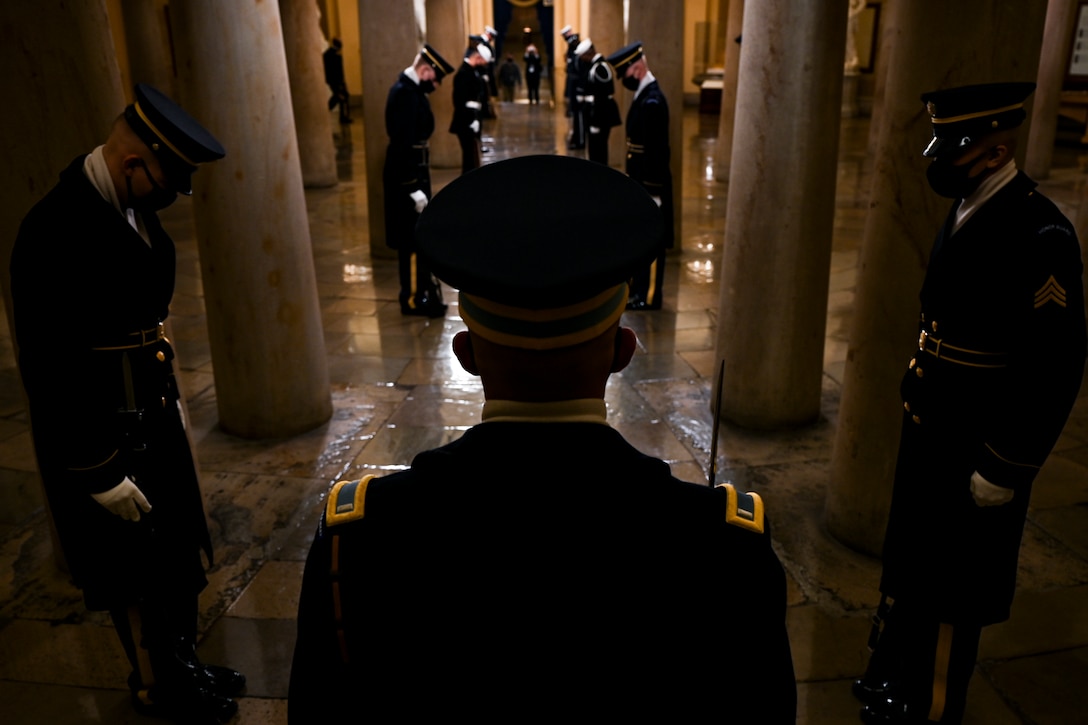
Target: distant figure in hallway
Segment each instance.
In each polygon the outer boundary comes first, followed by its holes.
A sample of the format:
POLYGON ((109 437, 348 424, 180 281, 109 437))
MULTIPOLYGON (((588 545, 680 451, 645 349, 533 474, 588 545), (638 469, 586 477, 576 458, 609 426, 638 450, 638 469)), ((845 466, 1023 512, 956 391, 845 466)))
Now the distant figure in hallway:
POLYGON ((507 55, 505 60, 499 69, 499 80, 501 87, 503 102, 514 102, 516 92, 522 82, 521 71, 511 55, 507 55))
POLYGON ((481 119, 487 95, 487 89, 481 75, 491 59, 491 53, 484 44, 473 44, 467 49, 461 65, 454 76, 452 93, 453 111, 449 132, 455 134, 459 141, 462 153, 462 174, 481 166, 481 119))
POLYGON ((661 310, 663 299, 663 284, 667 249, 673 247, 673 194, 670 162, 669 111, 665 97, 655 78, 648 68, 641 41, 631 44, 614 53, 607 60, 626 89, 636 92, 626 119, 626 173, 643 186, 661 210, 663 225, 661 242, 654 260, 634 277, 628 310, 661 310))
POLYGON ((530 43, 526 48, 523 58, 525 65, 525 80, 528 97, 529 105, 538 105, 540 101, 539 98, 539 91, 543 68, 542 60, 535 45, 530 43))
MULTIPOLYGON (((199 165, 221 159, 226 152, 213 135, 158 89, 138 83, 133 101, 115 121, 104 144, 74 159, 60 175, 60 181, 25 215, 11 257, 11 297, 19 366, 27 397, 37 462, 64 559, 89 611, 108 611, 132 671, 127 682, 133 707, 143 714, 203 725, 229 720, 239 708, 232 698, 245 687, 245 676, 228 668, 203 664, 195 654, 200 593, 208 585, 202 552, 212 566, 212 546, 174 365, 175 351, 164 330, 176 280, 176 250, 156 213, 192 191, 191 177, 199 165), (78 312, 80 324, 65 323, 78 312)), ((110 652, 88 652, 87 665, 109 671, 110 652)))
POLYGON ((585 130, 581 104, 578 89, 578 77, 579 71, 578 60, 575 52, 580 42, 580 36, 572 30, 571 26, 567 25, 561 31, 561 35, 567 44, 565 52, 565 66, 566 70, 564 92, 565 112, 570 121, 567 144, 569 150, 580 150, 585 148, 585 130))
POLYGON ((341 124, 348 124, 352 122, 349 105, 350 97, 346 85, 342 54, 342 41, 338 38, 333 38, 330 46, 323 54, 323 60, 325 79, 332 93, 328 102, 329 110, 339 107, 339 119, 341 124))
POLYGON ((386 132, 389 139, 383 171, 384 204, 387 245, 398 251, 400 288, 399 299, 402 314, 442 318, 448 306, 442 302, 441 288, 425 263, 417 257, 414 233, 416 222, 431 198, 429 155, 429 140, 434 130, 434 117, 427 97, 446 76, 454 71, 453 67, 430 46, 425 44, 410 66, 401 72, 388 94, 385 111, 386 132))
POLYGON ((723 484, 715 488, 674 478, 667 462, 640 452, 608 423, 605 396, 610 378, 624 370, 639 347, 633 330, 621 326, 630 275, 656 253, 662 216, 640 186, 617 170, 570 156, 529 155, 495 162, 453 180, 436 194, 417 225, 418 253, 444 282, 459 290, 459 311, 466 327, 451 339, 460 366, 483 383, 482 421, 449 443, 417 454, 408 469, 334 483, 328 494, 303 574, 288 700, 290 724, 340 722, 350 695, 353 716, 394 714, 405 722, 455 721, 467 717, 474 722, 701 722, 714 712, 730 724, 795 724, 797 693, 786 623, 786 576, 772 546, 771 528, 760 496, 723 484), (492 227, 481 234, 482 216, 492 227))
POLYGON ((1081 252, 1073 225, 1014 162, 1019 127, 1027 116, 1023 106, 1036 84, 1021 82, 967 86, 924 93, 921 98, 932 120, 932 137, 922 155, 932 159, 925 173, 932 191, 953 203, 933 245, 920 294, 919 337, 901 381, 902 427, 889 517, 883 549, 882 599, 869 642, 872 653, 866 674, 854 683, 854 694, 866 704, 860 713, 863 723, 961 723, 983 627, 1009 619, 1015 590, 1020 546, 1034 481, 1061 433, 1080 388, 1087 354, 1081 252))

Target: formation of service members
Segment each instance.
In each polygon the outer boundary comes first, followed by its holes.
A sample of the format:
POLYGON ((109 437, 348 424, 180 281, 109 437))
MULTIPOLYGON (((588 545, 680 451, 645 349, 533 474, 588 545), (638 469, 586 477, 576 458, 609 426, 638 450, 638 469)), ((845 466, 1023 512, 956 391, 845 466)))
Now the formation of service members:
POLYGON ((637 41, 610 55, 607 60, 624 87, 634 92, 634 97, 626 118, 626 173, 641 184, 660 209, 663 222, 663 232, 654 259, 634 275, 628 309, 633 310, 658 310, 662 307, 664 275, 667 249, 672 247, 674 242, 672 177, 670 163, 669 124, 669 110, 664 94, 648 66, 641 41, 637 41))
POLYGON ((656 253, 662 217, 641 186, 617 170, 570 156, 542 155, 502 160, 452 180, 426 207, 417 226, 418 252, 444 282, 459 290, 459 312, 468 330, 455 334, 452 350, 466 371, 481 378, 485 399, 481 421, 456 441, 416 456, 408 470, 333 485, 305 565, 289 691, 289 722, 336 722, 347 696, 375 716, 418 721, 467 715, 478 721, 560 720, 577 711, 590 719, 692 721, 716 713, 729 722, 775 725, 796 721, 796 688, 786 625, 786 583, 760 497, 725 484, 715 488, 676 480, 665 462, 637 451, 606 421, 605 389, 610 375, 625 368, 638 346, 634 331, 621 326, 631 273, 656 253), (552 225, 524 225, 524 220, 546 216, 568 232, 557 236, 552 225), (480 214, 489 216, 497 233, 479 234, 480 214))
POLYGON ((389 139, 383 170, 384 207, 387 245, 398 251, 400 291, 399 300, 402 314, 443 317, 447 308, 442 299, 441 287, 428 268, 417 256, 414 233, 415 224, 432 195, 429 161, 429 139, 434 131, 435 123, 428 98, 445 76, 453 72, 453 67, 429 45, 425 44, 408 68, 401 72, 389 92, 385 109, 386 132, 389 139))
POLYGON ((245 676, 226 668, 202 664, 195 654, 199 593, 207 584, 201 552, 212 562, 211 542, 172 363, 175 354, 163 331, 175 283, 175 249, 155 214, 183 194, 192 194, 191 176, 199 164, 223 158, 225 151, 213 135, 157 89, 137 84, 134 100, 115 121, 104 144, 78 157, 61 173, 59 183, 31 209, 22 222, 11 257, 11 289, 18 362, 28 401, 36 456, 59 541, 73 581, 81 589, 88 610, 108 610, 132 669, 128 682, 134 707, 142 713, 198 724, 226 721, 238 710, 232 697, 244 689, 245 676), (67 324, 75 304, 81 305, 81 325, 67 324))
POLYGON ((579 43, 575 50, 579 71, 578 87, 581 92, 581 104, 583 119, 588 131, 587 152, 589 160, 608 165, 608 138, 612 127, 620 125, 621 121, 619 108, 614 98, 615 89, 613 69, 603 55, 597 52, 591 40, 587 38, 579 43))
POLYGON ((462 153, 462 174, 481 166, 481 121, 488 94, 487 86, 481 74, 483 70, 493 58, 491 51, 482 43, 470 42, 460 66, 454 76, 452 93, 453 111, 449 132, 457 135, 462 153))
POLYGON ((1073 225, 1015 164, 1017 129, 1025 118, 1024 102, 1034 89, 1034 83, 998 83, 940 90, 921 96, 932 119, 933 138, 923 153, 932 159, 926 178, 935 193, 956 200, 934 243, 920 296, 919 340, 902 379, 903 419, 891 508, 883 551, 882 600, 870 640, 872 654, 866 674, 854 684, 854 693, 866 703, 860 715, 865 723, 960 723, 983 626, 1008 620, 1016 582, 1018 553, 1034 479, 1062 430, 1081 384, 1086 352, 1081 253, 1073 225))

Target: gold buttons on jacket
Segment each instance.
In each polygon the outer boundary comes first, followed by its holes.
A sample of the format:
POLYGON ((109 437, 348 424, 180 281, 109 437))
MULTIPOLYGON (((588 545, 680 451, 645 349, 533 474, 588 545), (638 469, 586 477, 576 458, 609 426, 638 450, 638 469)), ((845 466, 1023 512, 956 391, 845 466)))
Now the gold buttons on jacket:
POLYGON ((923 377, 923 369, 920 367, 916 367, 915 370, 916 375, 920 378, 923 377))
POLYGON ((914 415, 913 417, 912 415, 912 420, 915 424, 919 424, 921 423, 920 418, 918 415, 914 415))
POLYGON ((916 364, 916 358, 911 358, 908 365, 909 368, 914 368, 916 364))
POLYGON ((156 359, 160 361, 160 362, 164 362, 166 359, 164 352, 160 350, 160 351, 156 352, 156 359))
POLYGON ((933 332, 937 332, 938 328, 938 325, 937 321, 933 321, 931 326, 933 331, 933 332))
POLYGON ((904 401, 903 406, 905 411, 910 412, 910 406, 909 402, 904 401))

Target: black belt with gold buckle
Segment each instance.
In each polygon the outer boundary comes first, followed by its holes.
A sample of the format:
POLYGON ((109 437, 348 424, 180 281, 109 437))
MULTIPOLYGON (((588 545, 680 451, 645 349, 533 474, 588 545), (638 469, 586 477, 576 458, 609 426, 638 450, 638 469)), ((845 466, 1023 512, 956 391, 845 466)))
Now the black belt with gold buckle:
POLYGON ((1001 352, 990 352, 973 350, 949 344, 923 330, 920 334, 918 346, 919 350, 930 354, 939 359, 953 363, 967 366, 985 368, 1002 368, 1007 366, 1007 353, 1001 352))
POLYGON ((140 330, 120 336, 116 340, 92 347, 93 350, 126 350, 144 347, 165 339, 164 323, 160 323, 155 327, 145 330, 140 330))

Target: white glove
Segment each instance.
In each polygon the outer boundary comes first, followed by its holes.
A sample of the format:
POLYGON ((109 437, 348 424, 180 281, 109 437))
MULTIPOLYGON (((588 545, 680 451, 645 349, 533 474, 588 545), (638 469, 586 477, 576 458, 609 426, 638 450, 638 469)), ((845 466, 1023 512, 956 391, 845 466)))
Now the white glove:
POLYGON ((415 213, 421 213, 428 203, 428 200, 425 194, 420 189, 415 191, 411 192, 410 196, 415 203, 415 213))
POLYGON ((988 481, 976 471, 972 475, 970 481, 970 489, 976 504, 981 507, 1003 505, 1014 498, 1014 490, 996 485, 988 481))
POLYGON ((151 506, 145 496, 130 478, 126 477, 121 483, 105 492, 91 494, 96 501, 111 512, 128 521, 139 521, 141 517, 140 510, 146 513, 151 510, 151 506))
POLYGON ((659 196, 652 196, 651 198, 658 207, 661 207, 662 203, 662 198, 659 196))
POLYGON ((480 124, 479 120, 475 120, 469 124, 470 130, 474 133, 478 133, 480 129, 480 124))
POLYGON ((465 107, 474 110, 478 110, 482 109, 482 104, 477 101, 468 101, 465 103, 465 107))
POLYGON ((588 131, 592 134, 596 134, 600 133, 600 127, 590 126, 588 131))

